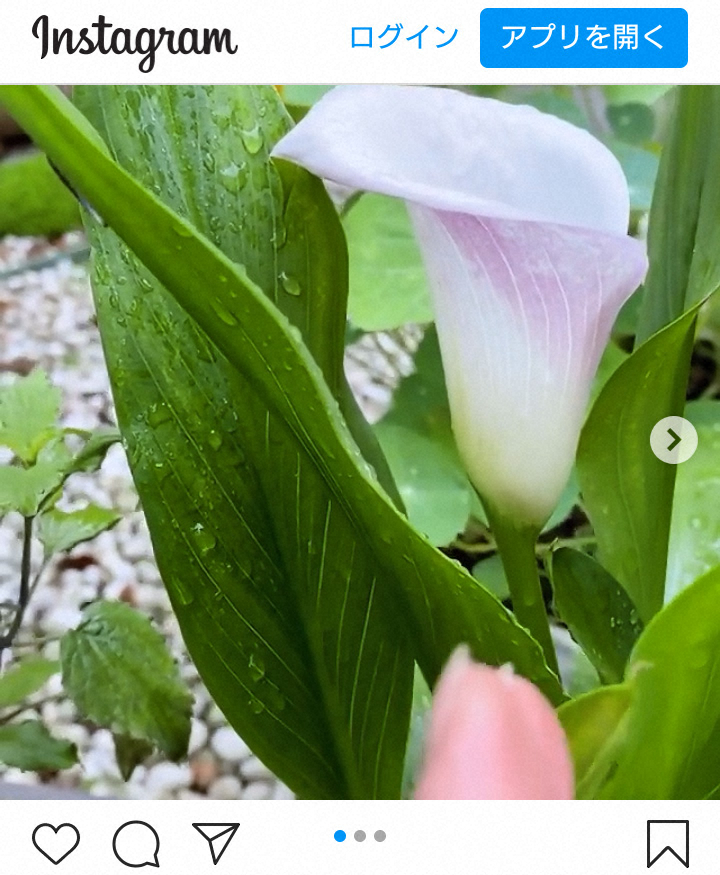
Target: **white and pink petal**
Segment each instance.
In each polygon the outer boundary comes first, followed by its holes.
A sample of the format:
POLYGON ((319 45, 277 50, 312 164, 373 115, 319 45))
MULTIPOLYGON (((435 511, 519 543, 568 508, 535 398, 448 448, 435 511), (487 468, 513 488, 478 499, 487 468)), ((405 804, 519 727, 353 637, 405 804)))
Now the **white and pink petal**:
POLYGON ((570 473, 595 371, 620 307, 642 281, 647 265, 644 246, 627 235, 629 195, 622 169, 610 151, 586 131, 532 108, 472 96, 449 89, 396 86, 342 86, 331 91, 275 146, 274 156, 292 160, 333 183, 403 198, 408 206, 430 278, 455 435, 468 474, 485 501, 521 522, 540 526, 552 512, 570 473))

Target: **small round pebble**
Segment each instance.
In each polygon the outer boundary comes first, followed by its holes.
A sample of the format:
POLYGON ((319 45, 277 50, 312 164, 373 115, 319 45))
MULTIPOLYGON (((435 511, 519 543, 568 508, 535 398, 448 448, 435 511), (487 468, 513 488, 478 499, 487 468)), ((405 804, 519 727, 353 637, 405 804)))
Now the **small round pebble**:
POLYGON ((223 775, 215 780, 208 789, 207 793, 208 799, 227 800, 240 799, 242 795, 242 785, 240 780, 236 777, 232 775, 223 775))
POLYGON ((210 745, 212 750, 223 759, 232 762, 240 762, 246 759, 250 756, 250 751, 247 745, 237 734, 234 730, 226 726, 216 730, 213 734, 210 745))
POLYGON ((174 792, 181 788, 190 786, 191 778, 191 771, 188 764, 178 764, 166 762, 162 762, 150 767, 145 784, 149 798, 170 798, 174 792))
POLYGON ((241 771, 244 778, 249 781, 262 780, 270 779, 273 777, 271 773, 267 768, 257 757, 251 756, 243 761, 241 767, 241 771))
POLYGON ((273 789, 271 783, 266 781, 256 781, 246 786, 242 793, 242 799, 247 800, 264 800, 271 799, 273 794, 273 789))
POLYGON ((189 755, 196 753, 206 745, 208 737, 208 730, 206 725, 199 719, 193 717, 191 721, 191 729, 188 750, 189 755))

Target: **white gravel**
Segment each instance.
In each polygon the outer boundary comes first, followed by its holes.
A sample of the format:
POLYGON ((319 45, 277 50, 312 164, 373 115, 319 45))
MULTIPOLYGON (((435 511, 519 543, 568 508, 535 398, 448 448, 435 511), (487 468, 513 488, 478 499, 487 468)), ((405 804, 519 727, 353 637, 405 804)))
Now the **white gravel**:
POLYGON ((251 755, 250 749, 231 727, 221 727, 214 732, 210 744, 211 749, 220 759, 235 763, 241 763, 251 755))

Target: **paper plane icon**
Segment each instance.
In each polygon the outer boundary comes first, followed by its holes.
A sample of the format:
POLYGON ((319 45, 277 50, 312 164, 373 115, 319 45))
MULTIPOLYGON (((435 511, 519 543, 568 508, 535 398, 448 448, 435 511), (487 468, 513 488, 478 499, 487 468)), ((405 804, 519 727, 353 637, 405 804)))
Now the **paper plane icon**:
POLYGON ((193 826, 208 842, 212 859, 214 865, 217 865, 225 851, 235 835, 240 825, 239 823, 192 823, 193 826))

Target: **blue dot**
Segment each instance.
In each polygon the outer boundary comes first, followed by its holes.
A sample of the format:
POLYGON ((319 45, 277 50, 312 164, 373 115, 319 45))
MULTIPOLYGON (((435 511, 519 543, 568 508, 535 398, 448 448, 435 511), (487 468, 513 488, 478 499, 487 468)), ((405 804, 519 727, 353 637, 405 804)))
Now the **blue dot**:
POLYGON ((334 832, 334 837, 337 842, 341 842, 345 841, 346 837, 346 832, 342 830, 338 830, 334 832))

